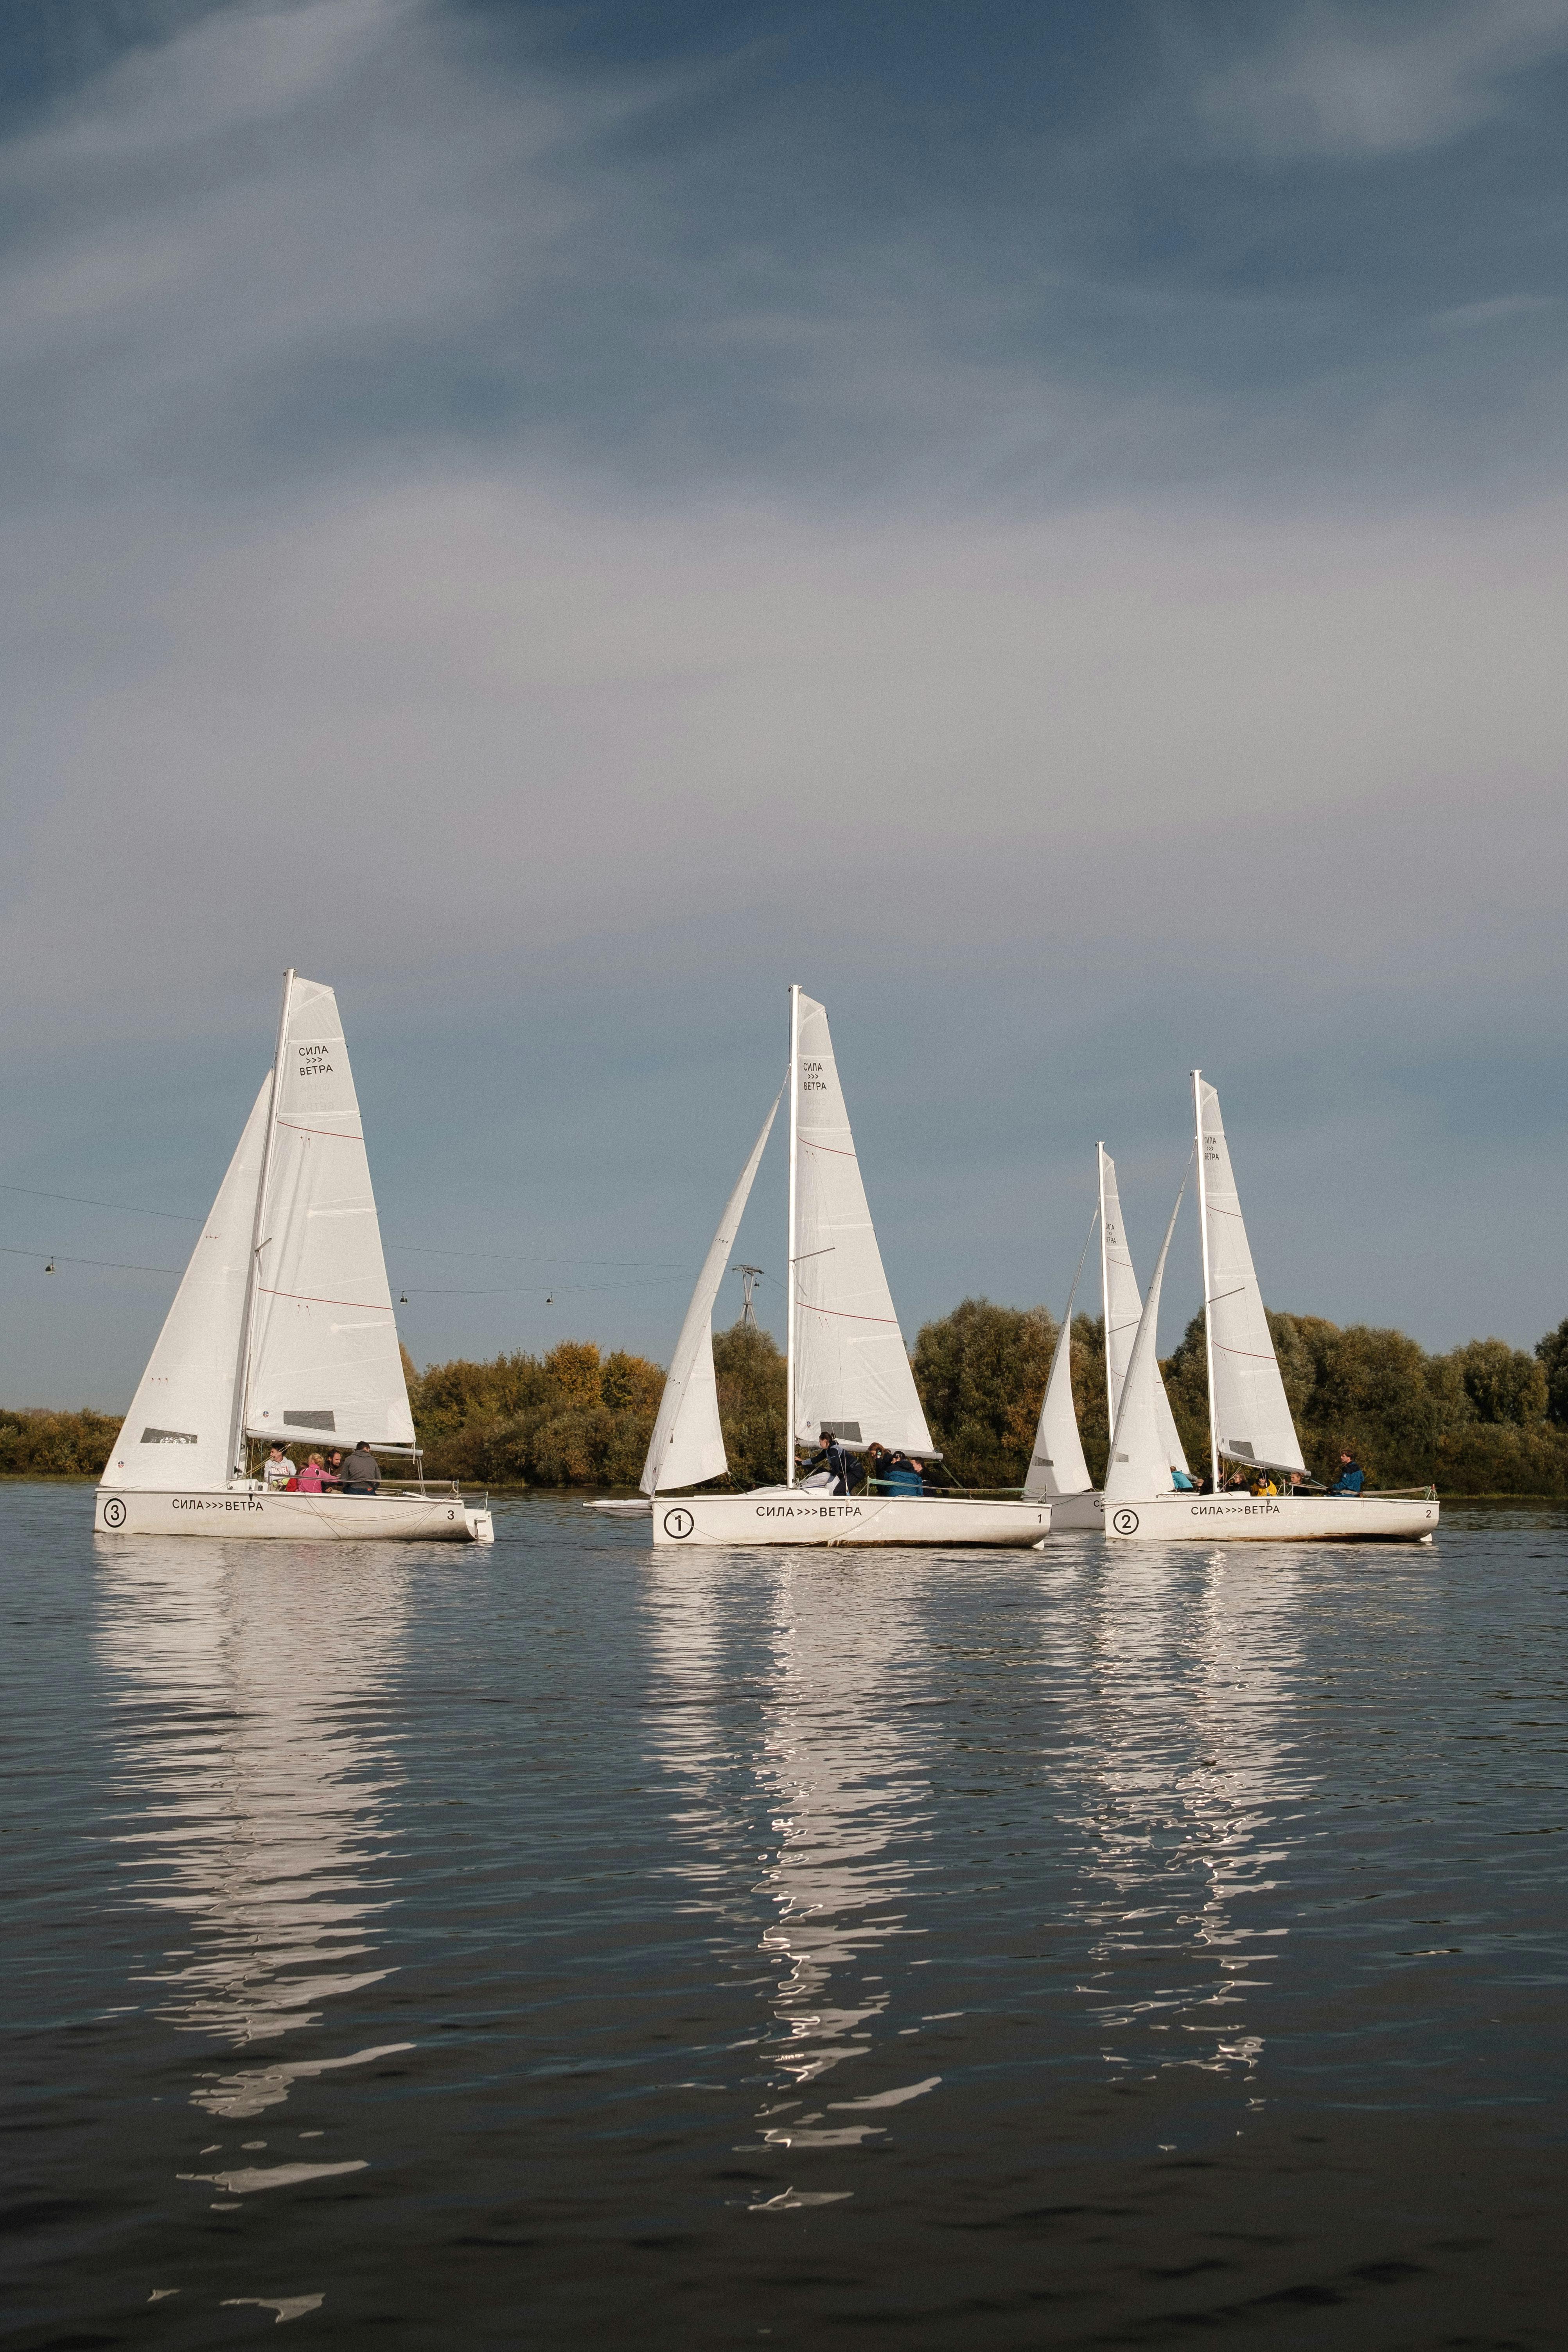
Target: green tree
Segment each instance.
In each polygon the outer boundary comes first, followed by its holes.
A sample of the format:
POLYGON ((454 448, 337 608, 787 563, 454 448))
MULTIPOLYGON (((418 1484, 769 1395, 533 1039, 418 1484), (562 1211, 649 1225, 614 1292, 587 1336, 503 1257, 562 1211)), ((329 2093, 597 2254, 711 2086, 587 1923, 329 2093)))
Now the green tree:
POLYGON ((1549 1417, 1555 1428, 1568 1426, 1568 1319, 1564 1321, 1537 1342, 1535 1353, 1542 1365, 1547 1383, 1549 1417))
POLYGON ((968 1298, 947 1317, 921 1328, 912 1360, 916 1386, 935 1444, 961 1485, 984 1488, 1019 1488, 1026 1475, 1058 1327, 1046 1308, 1015 1309, 968 1298))
POLYGON ((728 1486, 743 1491, 761 1485, 782 1483, 785 1469, 786 1360, 769 1334, 739 1322, 714 1337, 713 1352, 721 1420, 730 1467, 728 1486))
POLYGON ((1494 1338, 1473 1340, 1454 1350, 1450 1359, 1477 1419, 1485 1424, 1531 1424, 1546 1418, 1549 1402, 1548 1373, 1535 1355, 1510 1348, 1505 1341, 1494 1338))

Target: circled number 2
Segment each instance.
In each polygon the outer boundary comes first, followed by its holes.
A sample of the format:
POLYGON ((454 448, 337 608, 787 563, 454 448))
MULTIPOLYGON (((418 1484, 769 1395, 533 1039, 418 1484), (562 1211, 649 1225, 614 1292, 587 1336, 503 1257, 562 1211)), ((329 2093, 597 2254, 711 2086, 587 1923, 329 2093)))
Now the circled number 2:
POLYGON ((1123 1509, 1114 1515, 1112 1523, 1115 1532, 1125 1536, 1135 1533, 1140 1523, 1136 1512, 1123 1509))

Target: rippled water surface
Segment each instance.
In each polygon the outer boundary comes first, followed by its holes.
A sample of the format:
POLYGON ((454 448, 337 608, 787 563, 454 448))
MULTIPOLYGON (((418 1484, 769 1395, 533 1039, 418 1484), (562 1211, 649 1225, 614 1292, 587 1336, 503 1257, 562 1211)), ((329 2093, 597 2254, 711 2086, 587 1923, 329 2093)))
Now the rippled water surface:
POLYGON ((640 1531, 550 1499, 500 1505, 494 1549, 93 1541, 87 1488, 3 1488, 7 2345, 184 2347, 248 2343, 281 2323, 335 2344, 997 2347, 1184 2341, 1215 2328, 1279 2345, 1548 2346, 1563 2341, 1566 1516, 1452 1510, 1433 1549, 1124 1548, 1067 1538, 1043 1554, 651 1553, 640 1531))

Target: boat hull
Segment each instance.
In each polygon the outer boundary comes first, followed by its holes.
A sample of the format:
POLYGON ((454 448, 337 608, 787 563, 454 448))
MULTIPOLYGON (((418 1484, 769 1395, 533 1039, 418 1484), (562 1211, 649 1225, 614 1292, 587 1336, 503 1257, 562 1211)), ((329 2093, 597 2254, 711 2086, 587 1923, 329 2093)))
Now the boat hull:
POLYGON ((1430 1541, 1438 1523, 1439 1505, 1435 1498, 1412 1499, 1370 1496, 1202 1496, 1182 1493, 1133 1503, 1110 1503, 1105 1509, 1103 1531, 1112 1541, 1430 1541))
POLYGON ((458 1495, 346 1496, 235 1490, 124 1490, 105 1486, 97 1491, 94 1534, 109 1537, 202 1537, 224 1540, 353 1541, 494 1541, 491 1513, 468 1507, 458 1495))
POLYGON ((1058 1496, 1048 1497, 1052 1533, 1104 1533, 1105 1509, 1103 1494, 1099 1490, 1087 1490, 1072 1496, 1058 1496))
POLYGON ((844 1496, 781 1489, 742 1495, 700 1495, 654 1503, 652 1517, 653 1543, 676 1547, 852 1546, 1030 1548, 1042 1542, 1051 1526, 1051 1504, 924 1496, 844 1496))

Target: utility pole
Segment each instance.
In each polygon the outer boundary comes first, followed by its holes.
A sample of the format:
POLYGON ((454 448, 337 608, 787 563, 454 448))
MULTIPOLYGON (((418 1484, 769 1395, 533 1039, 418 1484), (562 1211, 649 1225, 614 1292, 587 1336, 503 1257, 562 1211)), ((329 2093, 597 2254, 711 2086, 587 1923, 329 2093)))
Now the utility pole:
POLYGON ((741 1321, 742 1328, 755 1330, 759 1328, 754 1312, 753 1297, 755 1281, 763 1275, 765 1270, 750 1265, 737 1264, 731 1266, 731 1271, 742 1276, 743 1283, 743 1308, 741 1321))

